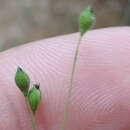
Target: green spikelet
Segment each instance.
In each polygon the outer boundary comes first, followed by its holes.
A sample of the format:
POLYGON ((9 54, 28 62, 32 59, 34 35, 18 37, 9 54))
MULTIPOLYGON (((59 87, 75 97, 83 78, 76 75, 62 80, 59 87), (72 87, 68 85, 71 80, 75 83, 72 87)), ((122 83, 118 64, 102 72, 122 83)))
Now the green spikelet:
POLYGON ((96 19, 94 15, 94 13, 91 7, 89 7, 85 9, 81 14, 79 19, 80 31, 80 35, 83 36, 86 32, 87 31, 89 30, 95 21, 96 19))
POLYGON ((35 86, 30 90, 28 95, 28 99, 30 106, 31 109, 34 114, 35 114, 36 111, 41 99, 41 92, 39 86, 40 85, 35 84, 37 85, 33 85, 35 86))
POLYGON ((18 66, 17 71, 15 75, 15 80, 16 84, 20 90, 21 90, 25 97, 26 96, 27 96, 29 88, 30 83, 30 79, 28 75, 19 67, 18 66))

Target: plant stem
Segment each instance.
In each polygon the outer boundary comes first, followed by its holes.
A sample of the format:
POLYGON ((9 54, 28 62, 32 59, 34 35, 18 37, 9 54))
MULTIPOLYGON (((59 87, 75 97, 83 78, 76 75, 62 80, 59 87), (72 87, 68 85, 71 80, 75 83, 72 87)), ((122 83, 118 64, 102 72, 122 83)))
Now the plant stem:
POLYGON ((37 130, 36 125, 35 117, 33 112, 32 111, 29 104, 28 99, 26 96, 25 99, 27 107, 29 114, 32 124, 32 130, 37 130))
POLYGON ((67 100, 65 105, 65 109, 63 123, 61 130, 65 130, 67 127, 67 125, 69 117, 69 107, 71 102, 72 90, 74 86, 73 85, 74 79, 74 75, 75 73, 77 60, 80 46, 81 41, 82 37, 81 35, 80 37, 77 44, 76 48, 73 62, 71 75, 70 80, 70 86, 68 90, 68 95, 67 100))

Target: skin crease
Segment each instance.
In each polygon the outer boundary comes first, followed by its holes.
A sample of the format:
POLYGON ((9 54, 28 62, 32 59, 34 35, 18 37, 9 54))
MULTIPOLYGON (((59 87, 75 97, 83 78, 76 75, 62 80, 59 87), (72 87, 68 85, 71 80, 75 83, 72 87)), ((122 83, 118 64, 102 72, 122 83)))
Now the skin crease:
MULTIPOLYGON (((75 77, 72 99, 70 110, 69 121, 67 130, 130 130, 130 27, 118 27, 116 28, 109 28, 96 30, 87 32, 82 41, 79 54, 75 77)), ((69 85, 73 57, 79 34, 72 34, 70 35, 62 36, 34 42, 5 51, 0 54, 0 102, 0 130, 31 130, 31 125, 23 96, 15 84, 14 77, 16 70, 18 66, 22 67, 29 75, 33 83, 40 83, 42 94, 42 100, 36 113, 37 123, 39 130, 60 130, 63 119, 64 105, 66 101, 67 92, 69 85)))

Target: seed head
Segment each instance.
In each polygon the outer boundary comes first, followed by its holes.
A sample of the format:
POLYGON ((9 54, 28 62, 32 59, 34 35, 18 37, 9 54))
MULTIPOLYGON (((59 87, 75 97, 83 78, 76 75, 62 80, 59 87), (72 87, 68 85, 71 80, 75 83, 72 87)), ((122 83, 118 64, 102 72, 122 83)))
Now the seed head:
POLYGON ((80 31, 80 35, 83 36, 86 32, 87 31, 88 31, 96 20, 93 9, 90 7, 86 8, 81 14, 79 20, 80 31))
POLYGON ((30 106, 31 109, 34 114, 35 114, 36 111, 39 104, 41 100, 41 93, 40 88, 38 84, 35 84, 31 90, 30 90, 28 95, 28 99, 30 106))
POLYGON ((29 88, 30 83, 30 79, 28 75, 27 76, 27 72, 26 74, 22 69, 23 68, 18 67, 17 70, 16 74, 15 75, 15 80, 16 84, 20 90, 21 90, 25 97, 26 96, 27 96, 29 88))

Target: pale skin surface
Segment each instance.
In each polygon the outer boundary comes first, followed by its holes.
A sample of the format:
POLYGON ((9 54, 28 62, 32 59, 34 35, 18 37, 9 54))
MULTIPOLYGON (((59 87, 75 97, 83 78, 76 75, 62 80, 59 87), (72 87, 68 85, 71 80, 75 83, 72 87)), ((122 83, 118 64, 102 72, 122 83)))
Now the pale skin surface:
MULTIPOLYGON (((73 90, 72 102, 70 110, 70 116, 69 125, 67 130, 130 130, 130 27, 124 27, 122 28, 113 28, 97 30, 88 32, 83 39, 82 42, 79 54, 75 80, 75 87, 73 90)), ((63 36, 35 42, 6 51, 0 54, 0 126, 0 130, 31 130, 31 126, 23 96, 15 84, 14 77, 17 67, 19 66, 30 75, 33 83, 40 83, 42 94, 42 100, 37 112, 37 123, 40 130, 59 130, 62 122, 65 102, 68 89, 72 63, 74 52, 79 35, 80 34, 73 34, 71 35, 63 36)))

